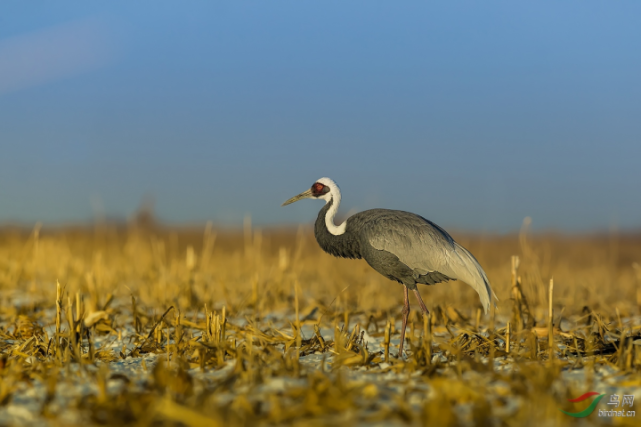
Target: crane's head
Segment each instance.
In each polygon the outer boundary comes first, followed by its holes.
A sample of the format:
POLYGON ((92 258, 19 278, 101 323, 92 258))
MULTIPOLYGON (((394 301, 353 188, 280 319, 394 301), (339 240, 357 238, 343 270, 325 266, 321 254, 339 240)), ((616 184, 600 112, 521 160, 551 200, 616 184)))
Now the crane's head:
POLYGON ((322 199, 328 202, 333 198, 340 199, 340 190, 334 181, 329 178, 324 177, 316 181, 311 187, 311 188, 291 198, 282 204, 282 206, 288 205, 302 199, 309 198, 322 199))

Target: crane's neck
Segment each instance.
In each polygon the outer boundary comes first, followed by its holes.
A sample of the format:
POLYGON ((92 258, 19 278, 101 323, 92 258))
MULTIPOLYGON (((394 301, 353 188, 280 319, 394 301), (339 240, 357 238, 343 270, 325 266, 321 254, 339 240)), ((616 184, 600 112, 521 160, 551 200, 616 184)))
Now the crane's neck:
POLYGON ((332 195, 326 201, 326 205, 329 205, 327 210, 325 214, 325 224, 328 230, 331 234, 336 236, 344 234, 346 230, 347 221, 345 221, 341 224, 337 226, 334 222, 334 218, 338 210, 340 204, 341 198, 340 191, 337 186, 328 194, 332 195))
POLYGON ((320 247, 326 252, 332 255, 345 258, 361 258, 361 253, 360 242, 357 235, 352 228, 347 229, 347 220, 339 226, 333 225, 333 218, 337 207, 333 199, 329 199, 326 205, 319 212, 315 225, 315 237, 320 247), (330 232, 329 224, 337 229, 340 229, 340 234, 337 230, 334 232, 330 232))

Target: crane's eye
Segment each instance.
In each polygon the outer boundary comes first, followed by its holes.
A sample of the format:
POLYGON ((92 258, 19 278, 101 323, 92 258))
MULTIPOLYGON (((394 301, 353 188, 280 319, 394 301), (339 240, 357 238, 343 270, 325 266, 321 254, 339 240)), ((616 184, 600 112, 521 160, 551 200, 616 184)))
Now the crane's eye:
POLYGON ((311 190, 314 196, 315 197, 319 197, 329 192, 330 190, 331 189, 323 184, 317 182, 312 185, 311 190))

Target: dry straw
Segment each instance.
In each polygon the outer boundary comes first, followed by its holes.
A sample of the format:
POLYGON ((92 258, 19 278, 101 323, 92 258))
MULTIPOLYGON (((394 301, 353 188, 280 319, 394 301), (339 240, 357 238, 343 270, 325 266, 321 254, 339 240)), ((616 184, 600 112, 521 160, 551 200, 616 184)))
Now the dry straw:
POLYGON ((62 424, 73 418, 75 424, 206 425, 258 425, 457 424, 553 425, 560 422, 559 408, 573 410, 566 401, 579 391, 563 373, 578 369, 589 383, 625 381, 630 385, 641 381, 640 283, 641 237, 586 236, 529 236, 527 220, 519 236, 459 237, 484 266, 501 301, 500 310, 482 315, 476 294, 458 282, 421 288, 432 313, 423 317, 414 309, 404 358, 397 358, 401 287, 379 276, 361 262, 331 258, 318 249, 309 230, 257 230, 248 217, 240 234, 216 229, 209 223, 204 230, 166 229, 134 222, 125 229, 98 227, 90 229, 46 230, 38 226, 30 233, 6 229, 0 232, 1 345, 0 372, 0 408, 21 403, 29 395, 40 396, 38 420, 62 424), (80 385, 88 386, 71 400, 61 400, 59 392, 80 385), (41 386, 43 392, 24 392, 41 386))

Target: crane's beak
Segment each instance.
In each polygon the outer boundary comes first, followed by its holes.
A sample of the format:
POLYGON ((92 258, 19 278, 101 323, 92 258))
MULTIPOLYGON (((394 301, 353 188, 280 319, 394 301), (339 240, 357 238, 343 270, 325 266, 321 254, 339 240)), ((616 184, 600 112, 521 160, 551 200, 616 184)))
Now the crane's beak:
POLYGON ((281 206, 285 206, 293 203, 299 200, 313 197, 313 195, 311 189, 309 189, 304 192, 300 193, 299 195, 295 196, 284 202, 281 206))

